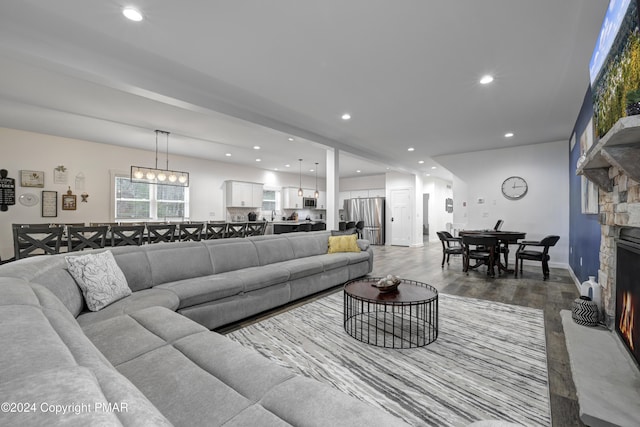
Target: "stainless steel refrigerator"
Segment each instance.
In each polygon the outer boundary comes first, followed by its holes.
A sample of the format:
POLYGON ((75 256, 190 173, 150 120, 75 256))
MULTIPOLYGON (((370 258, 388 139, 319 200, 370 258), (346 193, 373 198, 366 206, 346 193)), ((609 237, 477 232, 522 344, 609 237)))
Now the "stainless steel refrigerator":
POLYGON ((385 245, 385 197, 374 197, 372 198, 358 198, 345 200, 345 207, 346 220, 355 222, 364 221, 364 227, 362 231, 362 238, 367 239, 373 245, 385 245))

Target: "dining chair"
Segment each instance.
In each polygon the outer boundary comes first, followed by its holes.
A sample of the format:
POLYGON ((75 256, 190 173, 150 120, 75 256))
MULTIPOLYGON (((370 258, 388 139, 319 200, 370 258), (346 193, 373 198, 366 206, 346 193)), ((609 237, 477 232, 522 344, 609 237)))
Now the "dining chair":
POLYGON ((205 225, 204 221, 199 223, 195 222, 193 223, 181 223, 178 228, 179 232, 179 241, 201 241, 203 232, 205 225))
POLYGON ((500 231, 504 222, 502 219, 499 219, 496 223, 494 227, 494 231, 500 231))
POLYGON ((441 242, 443 250, 443 256, 442 263, 441 267, 444 268, 445 260, 448 265, 449 261, 451 255, 463 255, 462 239, 458 237, 453 237, 449 232, 445 231, 436 232, 436 233, 441 242))
POLYGON ((172 242, 175 240, 177 224, 152 224, 148 223, 146 226, 147 230, 147 243, 151 244, 155 243, 166 242, 172 242))
POLYGON ((106 237, 109 226, 77 226, 69 225, 66 229, 68 249, 69 252, 87 249, 97 249, 105 247, 106 237))
POLYGON ((498 240, 496 237, 479 235, 465 235, 462 237, 463 255, 463 260, 464 264, 463 271, 467 273, 470 268, 474 269, 482 265, 487 265, 487 275, 494 277, 495 275, 494 267, 495 263, 496 248, 498 244, 498 240), (473 259, 476 261, 475 265, 471 266, 469 261, 473 259))
POLYGON ((247 223, 245 222, 241 222, 243 223, 228 223, 227 226, 227 236, 228 238, 232 238, 245 237, 246 233, 247 223))
POLYGON ((262 235, 265 233, 266 229, 266 221, 262 221, 260 222, 251 222, 247 223, 246 231, 245 235, 248 236, 255 236, 262 235))
POLYGON ((205 239, 207 240, 214 239, 227 238, 227 230, 228 226, 226 222, 210 222, 206 224, 205 239))
POLYGON ((548 253, 550 247, 554 246, 559 241, 560 237, 556 235, 549 235, 539 241, 524 241, 520 242, 516 254, 515 277, 518 277, 518 264, 520 269, 521 276, 523 272, 523 260, 537 261, 542 263, 543 280, 548 280, 550 271, 548 264, 550 257, 548 253), (526 249, 527 246, 541 247, 541 250, 526 249))
POLYGON ((22 224, 13 224, 12 226, 14 245, 14 257, 16 260, 32 256, 47 254, 56 254, 60 253, 61 244, 64 227, 60 226, 52 227, 48 225, 33 225, 25 226, 22 224))
POLYGON ((135 225, 128 224, 124 225, 116 225, 118 224, 110 226, 110 243, 112 247, 123 246, 142 246, 145 230, 145 225, 141 224, 135 225))
POLYGON ((357 221, 355 225, 356 231, 357 229, 358 238, 360 239, 364 238, 363 237, 364 221, 357 221))

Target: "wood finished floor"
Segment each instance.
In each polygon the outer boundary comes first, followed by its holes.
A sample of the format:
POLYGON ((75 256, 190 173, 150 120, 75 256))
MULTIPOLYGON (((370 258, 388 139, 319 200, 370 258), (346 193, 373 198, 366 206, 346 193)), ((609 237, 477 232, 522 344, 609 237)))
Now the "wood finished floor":
MULTIPOLYGON (((540 265, 525 266, 523 275, 516 278, 511 274, 488 278, 483 266, 477 271, 470 271, 468 275, 462 272, 462 262, 460 257, 451 257, 450 264, 441 269, 442 250, 439 242, 425 242, 425 247, 413 248, 390 246, 374 246, 374 268, 371 276, 394 274, 400 277, 424 282, 436 287, 442 293, 524 306, 540 309, 544 311, 551 414, 553 426, 559 427, 584 425, 579 419, 579 410, 566 347, 560 314, 560 310, 571 308, 572 301, 579 295, 568 270, 551 268, 550 279, 544 282, 540 265)), ((218 332, 226 333, 278 314, 341 289, 338 287, 287 306, 218 330, 218 332)), ((513 254, 510 261, 513 263, 513 254)))

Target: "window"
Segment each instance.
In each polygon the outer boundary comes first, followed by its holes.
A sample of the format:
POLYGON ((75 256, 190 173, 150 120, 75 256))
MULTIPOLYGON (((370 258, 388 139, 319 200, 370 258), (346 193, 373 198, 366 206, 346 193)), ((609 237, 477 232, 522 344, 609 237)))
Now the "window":
POLYGON ((262 210, 265 211, 273 211, 277 209, 276 203, 276 199, 277 193, 275 190, 264 190, 263 193, 262 210))
POLYGON ((150 184, 130 181, 129 176, 117 174, 114 178, 115 194, 114 217, 116 221, 139 220, 172 220, 188 218, 188 188, 176 186, 150 184))

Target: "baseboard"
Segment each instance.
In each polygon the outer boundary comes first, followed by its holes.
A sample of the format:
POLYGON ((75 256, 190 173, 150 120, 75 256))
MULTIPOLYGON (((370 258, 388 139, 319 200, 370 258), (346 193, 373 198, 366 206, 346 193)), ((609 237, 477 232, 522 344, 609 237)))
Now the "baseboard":
POLYGON ((567 268, 570 274, 578 291, 580 291, 580 286, 581 284, 570 265, 568 265, 567 268))

